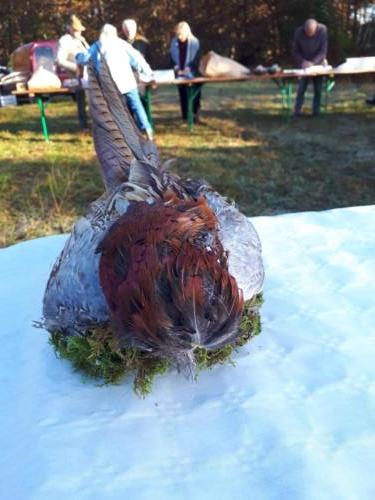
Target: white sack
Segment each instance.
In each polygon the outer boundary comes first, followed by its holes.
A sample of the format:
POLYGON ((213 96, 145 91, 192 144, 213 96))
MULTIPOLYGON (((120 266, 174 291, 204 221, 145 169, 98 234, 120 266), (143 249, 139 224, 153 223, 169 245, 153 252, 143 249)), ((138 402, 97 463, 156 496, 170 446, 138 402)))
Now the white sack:
POLYGON ((250 70, 246 67, 239 63, 229 58, 222 56, 218 54, 213 51, 209 51, 206 55, 202 57, 199 67, 199 70, 202 75, 208 77, 226 77, 239 78, 250 75, 250 70))
POLYGON ((28 82, 28 86, 29 90, 44 88, 61 88, 61 82, 56 74, 42 67, 40 67, 34 72, 32 76, 28 82))

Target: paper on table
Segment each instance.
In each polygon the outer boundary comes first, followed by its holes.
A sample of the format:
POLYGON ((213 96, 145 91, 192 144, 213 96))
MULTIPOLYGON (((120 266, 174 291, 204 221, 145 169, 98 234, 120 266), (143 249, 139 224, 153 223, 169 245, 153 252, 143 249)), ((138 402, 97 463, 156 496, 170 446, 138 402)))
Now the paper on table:
POLYGON ((329 65, 314 65, 304 69, 296 68, 298 69, 284 69, 282 72, 287 74, 290 73, 301 75, 301 76, 306 75, 318 73, 327 73, 327 71, 331 71, 333 66, 329 65))
POLYGON ((154 70, 152 76, 148 77, 144 75, 140 75, 140 78, 142 82, 147 83, 151 81, 155 81, 156 83, 173 81, 175 79, 175 75, 173 70, 169 70, 154 70))
POLYGON ((375 70, 375 57, 360 57, 356 58, 347 58, 345 62, 335 68, 335 72, 358 71, 375 70))
POLYGON ((315 65, 308 67, 304 69, 304 72, 308 74, 311 73, 325 73, 332 70, 332 66, 327 64, 328 65, 315 65))

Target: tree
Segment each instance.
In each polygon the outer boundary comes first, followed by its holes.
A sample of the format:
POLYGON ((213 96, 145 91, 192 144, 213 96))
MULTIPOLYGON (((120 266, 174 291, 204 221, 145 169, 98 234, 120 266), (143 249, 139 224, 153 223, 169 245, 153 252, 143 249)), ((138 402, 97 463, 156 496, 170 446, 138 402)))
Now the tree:
POLYGON ((0 58, 2 63, 6 63, 11 52, 21 44, 42 38, 57 38, 63 33, 65 19, 72 13, 79 14, 87 28, 85 35, 89 42, 97 39, 100 28, 105 22, 113 23, 120 30, 122 20, 127 17, 135 18, 152 45, 152 57, 151 64, 155 67, 167 67, 169 63, 169 44, 175 24, 181 20, 187 20, 200 40, 204 51, 211 50, 232 57, 249 65, 270 63, 276 60, 281 64, 293 64, 291 56, 291 41, 295 30, 307 17, 315 17, 329 27, 329 60, 335 64, 349 55, 365 54, 372 50, 373 30, 374 22, 363 24, 363 11, 373 3, 361 0, 232 0, 224 3, 213 0, 131 0, 125 2, 121 0, 58 0, 47 2, 40 0, 3 0, 0 4, 0 58))

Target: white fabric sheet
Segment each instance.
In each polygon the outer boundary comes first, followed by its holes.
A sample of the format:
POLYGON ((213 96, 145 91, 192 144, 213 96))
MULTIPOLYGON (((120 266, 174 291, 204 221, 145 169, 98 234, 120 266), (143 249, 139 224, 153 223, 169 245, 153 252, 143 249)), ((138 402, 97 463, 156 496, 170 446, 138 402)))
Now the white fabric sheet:
POLYGON ((101 500, 105 499, 164 500, 228 499, 277 500, 374 500, 375 494, 375 206, 257 218, 252 220, 263 242, 266 273, 262 334, 236 355, 237 367, 221 366, 200 375, 197 384, 173 373, 157 378, 152 395, 143 400, 133 394, 131 384, 99 387, 93 382, 82 383, 80 375, 73 372, 68 362, 56 358, 44 331, 32 328, 32 321, 40 318, 43 289, 53 263, 64 243, 65 236, 43 238, 13 246, 0 252, 1 306, 0 397, 0 498, 12 500, 101 500))
POLYGON ((364 71, 369 70, 367 71, 375 70, 375 57, 358 57, 356 58, 347 58, 345 62, 335 68, 335 72, 356 71, 364 71))

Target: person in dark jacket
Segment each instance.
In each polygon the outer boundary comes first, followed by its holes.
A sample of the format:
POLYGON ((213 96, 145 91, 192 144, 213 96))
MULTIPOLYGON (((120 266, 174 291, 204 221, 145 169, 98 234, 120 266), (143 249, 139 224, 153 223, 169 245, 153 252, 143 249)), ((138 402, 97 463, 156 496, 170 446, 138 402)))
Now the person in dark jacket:
POLYGON ((146 61, 149 62, 150 43, 147 38, 146 38, 140 34, 136 21, 133 19, 125 19, 122 24, 122 28, 125 39, 129 43, 137 50, 141 53, 146 61))
MULTIPOLYGON (((170 46, 170 54, 174 70, 177 78, 193 78, 199 75, 200 49, 200 41, 192 34, 190 26, 187 22, 183 21, 177 24, 175 30, 175 36, 172 40, 170 46)), ((188 103, 187 94, 188 90, 186 85, 178 85, 178 89, 182 116, 183 121, 187 119, 188 103)), ((199 115, 201 96, 201 84, 193 85, 195 96, 193 103, 194 122, 199 124, 199 115)))
MULTIPOLYGON (((315 19, 308 19, 303 25, 298 28, 295 32, 293 44, 293 54, 300 68, 305 69, 311 66, 319 65, 323 65, 326 61, 328 45, 328 35, 326 26, 317 22, 315 19)), ((317 76, 311 78, 314 86, 314 94, 312 111, 315 116, 319 115, 323 81, 323 77, 317 76)), ((296 100, 295 104, 294 115, 298 117, 301 113, 304 99, 304 95, 309 82, 309 77, 301 77, 299 81, 296 100)))

